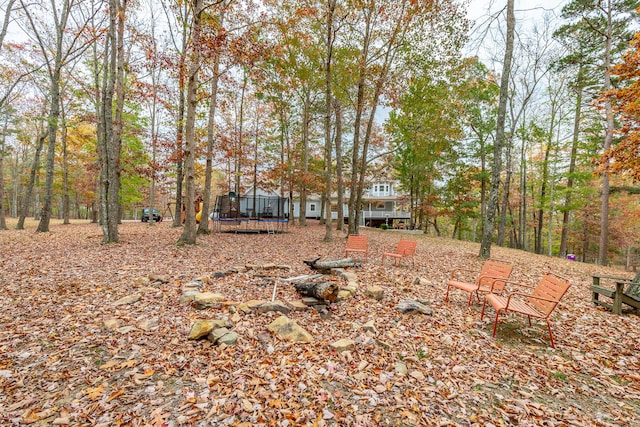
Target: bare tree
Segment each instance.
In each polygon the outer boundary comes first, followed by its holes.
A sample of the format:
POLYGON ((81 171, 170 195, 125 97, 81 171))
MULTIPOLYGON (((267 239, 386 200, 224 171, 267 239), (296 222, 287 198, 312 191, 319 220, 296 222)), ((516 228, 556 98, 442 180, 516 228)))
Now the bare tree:
POLYGON ((509 80, 513 55, 515 27, 514 0, 507 0, 507 22, 506 41, 501 80, 496 131, 496 136, 494 146, 490 191, 486 215, 484 220, 481 244, 479 258, 487 260, 490 256, 491 246, 494 233, 494 224, 495 216, 498 206, 498 201, 500 182, 500 175, 502 167, 502 152, 505 142, 505 123, 507 107, 509 80))
MULTIPOLYGON (((198 230, 198 234, 205 234, 209 233, 208 224, 208 218, 211 205, 211 196, 213 159, 215 144, 215 117, 217 105, 218 89, 220 74, 220 70, 221 52, 218 51, 214 54, 210 87, 210 98, 209 113, 207 129, 207 140, 205 178, 202 207, 202 212, 198 230)), ((224 4, 218 15, 217 29, 222 30, 224 27, 224 21, 226 8, 224 4)))
POLYGON ((41 232, 48 232, 52 209, 55 151, 56 139, 60 116, 61 88, 61 78, 63 66, 76 59, 89 47, 89 43, 82 43, 89 23, 93 17, 91 11, 82 9, 80 0, 68 0, 62 1, 59 10, 56 4, 52 2, 52 9, 46 10, 44 3, 30 4, 28 8, 23 0, 19 0, 31 31, 27 34, 35 41, 46 64, 50 82, 46 168, 45 196, 39 224, 36 231, 41 232), (40 20, 34 18, 35 13, 50 14, 53 21, 51 28, 43 27, 39 24, 40 20))
POLYGON ((335 38, 334 29, 334 17, 336 6, 336 0, 327 0, 326 7, 326 37, 325 76, 325 106, 324 129, 325 145, 324 149, 325 165, 325 196, 326 200, 325 209, 325 232, 324 241, 329 242, 333 240, 333 233, 331 209, 332 167, 332 143, 331 139, 332 89, 331 85, 332 69, 332 57, 335 38))
POLYGON ((194 206, 195 190, 195 173, 194 169, 195 157, 195 116, 197 104, 197 95, 198 77, 200 66, 200 52, 199 47, 201 35, 201 21, 203 10, 203 0, 192 0, 192 38, 190 46, 188 64, 188 75, 186 105, 185 140, 185 170, 186 198, 185 205, 186 213, 184 227, 182 234, 178 241, 178 244, 195 244, 197 231, 196 226, 194 206))
POLYGON ((6 139, 8 132, 9 119, 9 115, 7 111, 3 111, 2 135, 0 137, 0 230, 8 230, 6 223, 5 216, 4 191, 4 157, 5 153, 6 139))

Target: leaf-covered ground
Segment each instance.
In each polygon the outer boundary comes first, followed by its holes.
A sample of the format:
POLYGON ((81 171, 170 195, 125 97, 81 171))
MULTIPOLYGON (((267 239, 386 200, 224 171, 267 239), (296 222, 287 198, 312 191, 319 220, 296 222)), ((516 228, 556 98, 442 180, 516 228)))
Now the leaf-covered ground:
MULTIPOLYGON (((362 229, 369 238, 369 262, 356 271, 359 289, 354 297, 332 306, 328 319, 311 309, 287 315, 315 337, 313 344, 282 342, 267 331, 267 325, 281 314, 237 311, 238 304, 254 299, 271 300, 274 282, 252 271, 212 279, 205 284, 205 290, 223 294, 228 303, 202 310, 178 303, 183 283, 240 265, 271 263, 290 265, 292 270, 274 273, 286 277, 312 273, 302 260, 343 258, 345 238, 339 233, 332 244, 322 242, 323 226, 290 227, 288 234, 270 235, 220 233, 199 237, 196 247, 174 245, 182 231, 165 222, 152 227, 136 222, 120 226, 121 244, 101 245, 101 228, 92 224, 52 225, 50 233, 36 234, 33 229, 0 231, 0 425, 48 425, 341 426, 640 426, 640 337, 637 313, 617 316, 591 304, 589 287, 593 273, 621 273, 610 269, 495 247, 491 255, 515 262, 513 278, 533 285, 549 269, 571 278, 572 286, 551 319, 557 349, 550 348, 545 323, 534 322, 530 328, 524 317, 509 316, 499 325, 496 339, 491 337, 493 310, 481 323, 479 303, 467 309, 466 294, 454 290, 449 304, 444 303, 445 283, 452 268, 479 270, 478 245, 415 234, 407 236, 418 241, 416 267, 380 265, 382 250, 392 248, 403 233, 362 229), (228 318, 240 338, 234 346, 217 346, 206 340, 190 341, 187 337, 194 320, 228 318), (428 300, 434 315, 402 314, 395 309, 399 301, 407 299, 428 300), (351 351, 336 354, 329 345, 345 337, 357 343, 351 351), (378 302, 365 296, 366 288, 375 284, 385 289, 385 298, 378 302), (115 305, 117 299, 134 294, 143 295, 135 304, 115 305), (147 278, 154 275, 167 275, 169 283, 153 284, 147 278), (374 319, 377 333, 367 332, 360 326, 374 319), (415 277, 427 278, 432 284, 413 284, 415 277), (104 323, 117 320, 117 329, 104 323)), ((277 280, 277 299, 285 302, 300 299, 291 285, 277 280)))

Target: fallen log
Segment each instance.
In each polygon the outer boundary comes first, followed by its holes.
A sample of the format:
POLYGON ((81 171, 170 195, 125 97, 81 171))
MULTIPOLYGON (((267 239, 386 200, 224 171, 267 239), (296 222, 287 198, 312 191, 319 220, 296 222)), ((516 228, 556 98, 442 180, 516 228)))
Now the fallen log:
POLYGON ((333 302, 337 299, 339 288, 335 282, 303 282, 294 284, 296 290, 302 297, 312 297, 321 300, 333 302))
POLYGON ((302 280, 311 280, 319 278, 324 276, 321 274, 313 274, 311 275, 302 275, 283 279, 283 281, 288 282, 294 282, 302 280))
POLYGON ((331 269, 338 268, 355 267, 359 267, 361 264, 354 262, 351 258, 347 258, 331 261, 319 261, 320 257, 312 260, 308 260, 302 261, 306 264, 312 269, 326 274, 330 273, 331 269))

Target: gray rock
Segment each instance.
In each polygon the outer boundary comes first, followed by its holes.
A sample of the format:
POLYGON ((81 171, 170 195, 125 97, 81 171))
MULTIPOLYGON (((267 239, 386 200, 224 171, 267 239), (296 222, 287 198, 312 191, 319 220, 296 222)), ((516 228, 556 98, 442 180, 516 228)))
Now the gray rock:
POLYGON ((330 345, 332 349, 336 350, 337 352, 341 352, 353 349, 355 345, 354 341, 350 339, 342 339, 335 342, 330 345))
POLYGON ((106 328, 110 330, 116 329, 122 326, 122 322, 120 319, 114 318, 104 319, 103 323, 105 327, 106 328))
POLYGON ((377 333, 377 330, 375 326, 375 322, 374 320, 370 320, 362 326, 365 331, 373 333, 377 333))
POLYGON ((320 318, 323 320, 327 320, 327 319, 331 318, 332 313, 331 312, 325 305, 320 305, 312 307, 318 312, 320 318))
POLYGON ((198 280, 193 280, 191 281, 186 283, 182 286, 182 290, 184 291, 194 289, 200 290, 201 291, 204 287, 204 285, 202 281, 198 280))
POLYGON ((333 273, 340 276, 340 277, 344 277, 344 274, 347 273, 346 269, 342 268, 334 268, 333 270, 332 268, 332 273, 333 273))
POLYGON ((207 339, 212 342, 216 343, 221 337, 230 332, 226 327, 220 327, 222 328, 217 328, 212 330, 207 336, 207 339))
POLYGON ((299 326, 296 322, 284 316, 280 316, 279 318, 270 323, 267 327, 268 330, 273 333, 279 338, 286 341, 303 342, 313 342, 313 336, 303 328, 299 326))
POLYGON ((374 299, 378 301, 382 300, 384 297, 384 289, 379 286, 370 286, 372 287, 368 287, 365 293, 368 298, 370 298, 374 299))
POLYGON ((414 285, 427 286, 432 286, 434 285, 433 282, 427 279, 419 277, 417 277, 413 282, 414 285))
POLYGON ((149 280, 153 283, 167 284, 170 280, 170 276, 169 275, 152 274, 150 275, 149 276, 149 280))
POLYGON ((136 294, 132 295, 130 295, 122 298, 113 303, 116 306, 130 304, 132 304, 140 300, 142 295, 136 294))
POLYGON ((226 270, 228 271, 221 272, 217 272, 213 273, 213 277, 216 278, 220 278, 231 275, 236 273, 236 271, 234 270, 226 270))
POLYGON ((207 284, 212 282, 212 280, 211 276, 205 274, 205 275, 199 277, 194 279, 194 281, 204 283, 202 284, 207 284))
POLYGON ((149 331, 153 330, 158 328, 158 323, 159 323, 157 318, 152 318, 154 319, 144 319, 140 321, 137 325, 138 328, 148 332, 149 331))
POLYGON ((222 344, 229 345, 227 346, 233 345, 237 342, 238 338, 238 334, 232 331, 231 331, 221 337, 218 341, 218 344, 222 344))
POLYGON ((128 333, 133 331, 137 329, 133 326, 129 326, 131 325, 127 326, 126 326, 118 328, 117 331, 122 334, 128 334, 128 333))
POLYGON ((280 312, 287 315, 292 309, 282 303, 275 301, 273 302, 266 302, 256 307, 255 311, 259 313, 272 312, 280 312))
POLYGON ((196 320, 192 326, 188 339, 193 340, 201 338, 206 336, 212 331, 219 328, 230 327, 231 325, 229 321, 222 319, 217 319, 215 320, 196 320))
POLYGON ((351 272, 343 271, 345 272, 339 272, 339 275, 343 278, 348 282, 357 282, 357 276, 355 273, 351 272))
POLYGON ((416 312, 427 315, 433 315, 433 310, 425 305, 417 301, 413 300, 403 300, 398 303, 397 308, 399 312, 405 313, 416 312))
POLYGON ((181 304, 189 303, 190 302, 194 301, 196 295, 202 293, 198 290, 192 289, 194 290, 188 290, 183 292, 180 297, 179 302, 181 304))
POLYGON ((344 289, 339 291, 337 297, 336 296, 337 301, 343 301, 353 296, 353 294, 348 290, 347 290, 344 289))
POLYGON ((202 309, 210 307, 215 307, 219 305, 219 302, 223 301, 227 298, 219 294, 210 292, 197 293, 199 294, 194 295, 194 301, 198 309, 202 309))
POLYGON ((356 294, 358 289, 358 284, 355 282, 349 282, 347 285, 342 288, 342 290, 344 290, 348 291, 352 294, 356 294))
POLYGON ((250 300, 245 303, 245 304, 250 310, 254 310, 255 309, 259 306, 267 302, 264 300, 250 300))
POLYGON ((293 310, 294 311, 304 311, 308 309, 308 306, 301 301, 297 300, 293 300, 295 301, 290 301, 287 303, 293 310))

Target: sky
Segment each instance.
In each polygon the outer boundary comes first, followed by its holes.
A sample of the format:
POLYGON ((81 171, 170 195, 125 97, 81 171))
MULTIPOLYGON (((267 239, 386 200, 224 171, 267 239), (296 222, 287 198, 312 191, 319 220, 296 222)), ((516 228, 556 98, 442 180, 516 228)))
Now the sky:
MULTIPOLYGON (((500 30, 504 31, 504 21, 506 13, 502 11, 506 6, 506 0, 470 0, 467 12, 467 17, 474 22, 471 38, 466 50, 466 54, 477 56, 491 68, 496 69, 501 68, 499 63, 494 62, 501 60, 502 52, 494 40, 501 38, 496 33, 500 30), (496 22, 496 15, 501 19, 496 22), (488 25, 492 29, 487 31, 488 25)), ((516 25, 519 33, 527 32, 537 25, 541 25, 546 15, 559 19, 561 8, 571 0, 515 0, 516 25)))
MULTIPOLYGON (((522 20, 535 20, 541 17, 545 11, 554 11, 559 12, 563 5, 567 3, 567 0, 516 0, 515 5, 516 15, 522 20)), ((506 0, 471 0, 468 9, 468 18, 473 19, 482 18, 495 13, 506 6, 506 0)))

